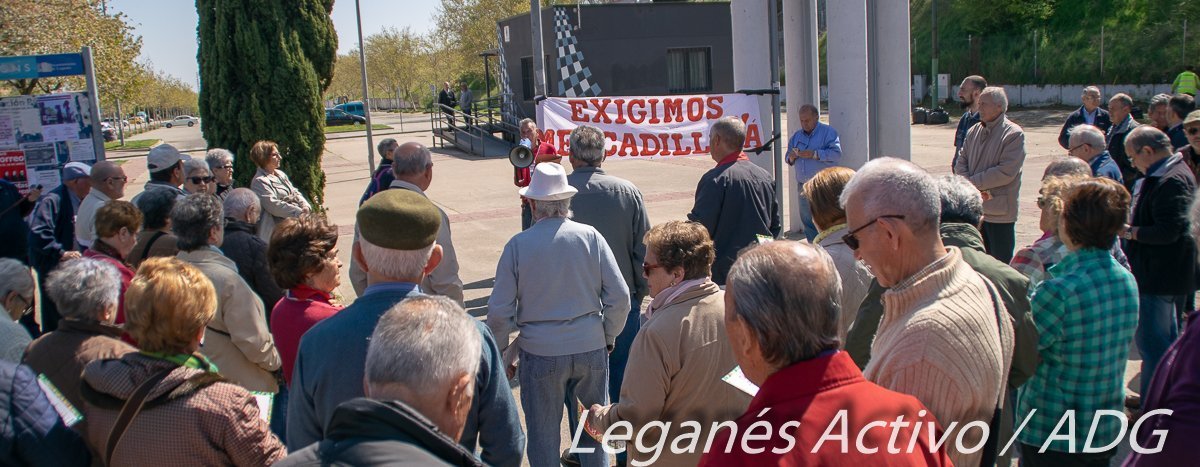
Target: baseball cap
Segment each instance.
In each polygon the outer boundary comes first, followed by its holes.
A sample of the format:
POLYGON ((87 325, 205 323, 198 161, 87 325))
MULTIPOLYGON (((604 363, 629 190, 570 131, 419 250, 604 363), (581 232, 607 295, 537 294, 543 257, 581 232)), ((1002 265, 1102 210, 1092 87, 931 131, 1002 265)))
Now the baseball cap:
POLYGON ((150 149, 147 159, 147 167, 150 172, 157 172, 171 168, 181 161, 190 160, 190 157, 180 152, 173 146, 169 144, 161 144, 150 149))

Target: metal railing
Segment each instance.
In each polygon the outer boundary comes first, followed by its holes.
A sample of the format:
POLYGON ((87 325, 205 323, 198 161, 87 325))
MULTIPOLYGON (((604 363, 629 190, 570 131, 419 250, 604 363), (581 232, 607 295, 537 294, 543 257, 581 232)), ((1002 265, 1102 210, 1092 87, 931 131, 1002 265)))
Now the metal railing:
POLYGON ((448 133, 454 133, 453 141, 460 141, 459 134, 464 135, 470 152, 476 154, 483 149, 483 135, 495 137, 497 133, 501 134, 500 138, 513 143, 519 138, 519 130, 514 122, 506 121, 506 113, 511 118, 511 113, 504 112, 502 96, 482 100, 483 106, 472 105, 470 114, 455 108, 438 103, 432 103, 429 109, 430 122, 433 133, 433 145, 444 148, 448 133), (499 102, 500 106, 493 105, 493 102, 499 102))

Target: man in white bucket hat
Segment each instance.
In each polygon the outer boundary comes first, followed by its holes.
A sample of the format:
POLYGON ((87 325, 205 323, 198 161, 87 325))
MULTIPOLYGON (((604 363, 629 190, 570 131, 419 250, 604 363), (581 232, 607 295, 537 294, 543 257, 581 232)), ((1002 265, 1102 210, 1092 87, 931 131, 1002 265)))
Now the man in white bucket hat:
MULTIPOLYGON (((630 311, 630 293, 613 255, 604 238, 592 226, 568 220, 570 203, 577 190, 568 184, 565 171, 560 164, 538 164, 534 169, 530 184, 518 192, 530 202, 534 224, 528 229, 515 235, 506 245, 498 264, 493 292, 488 302, 487 322, 506 357, 518 355, 521 363, 520 382, 522 404, 528 428, 527 454, 531 465, 557 465, 559 461, 560 428, 568 386, 584 407, 607 404, 608 357, 630 311)), ((578 448, 595 448, 592 453, 579 455, 583 466, 608 466, 607 453, 589 436, 581 436, 578 448)), ((510 377, 516 368, 509 364, 510 377)))

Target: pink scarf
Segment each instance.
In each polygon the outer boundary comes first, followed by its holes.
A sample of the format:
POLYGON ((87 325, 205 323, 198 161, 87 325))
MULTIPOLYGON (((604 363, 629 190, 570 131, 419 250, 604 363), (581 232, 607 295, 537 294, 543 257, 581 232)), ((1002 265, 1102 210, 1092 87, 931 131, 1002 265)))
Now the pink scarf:
POLYGON ((693 288, 704 284, 710 280, 709 276, 696 279, 687 280, 665 289, 655 296, 647 308, 643 311, 644 319, 649 319, 655 311, 670 303, 681 294, 693 288))

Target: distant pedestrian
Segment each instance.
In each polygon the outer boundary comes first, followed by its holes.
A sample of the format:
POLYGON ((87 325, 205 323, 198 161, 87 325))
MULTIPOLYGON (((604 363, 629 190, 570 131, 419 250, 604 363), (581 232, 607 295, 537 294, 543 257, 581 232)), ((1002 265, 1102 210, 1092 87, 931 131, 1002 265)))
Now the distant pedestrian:
POLYGON ((1102 133, 1107 131, 1112 125, 1109 114, 1105 109, 1101 108, 1102 96, 1100 89, 1095 86, 1086 86, 1081 96, 1082 106, 1074 112, 1068 116, 1060 132, 1058 140, 1063 149, 1070 149, 1069 132, 1076 126, 1082 124, 1091 125, 1099 129, 1102 133))
POLYGON ((1193 65, 1187 65, 1181 73, 1174 79, 1171 90, 1172 94, 1187 94, 1195 97, 1197 93, 1197 88, 1200 87, 1200 77, 1196 73, 1196 67, 1193 65))
POLYGON ((473 120, 472 116, 473 112, 474 96, 472 92, 469 88, 466 82, 460 83, 460 92, 458 98, 458 104, 462 113, 464 114, 464 118, 466 125, 473 125, 473 120))
POLYGON ((445 114, 445 118, 448 126, 453 127, 455 122, 454 115, 454 108, 457 104, 457 100, 449 82, 450 81, 443 82, 443 89, 439 92, 438 99, 438 104, 442 107, 441 111, 445 114))
MULTIPOLYGON (((789 141, 786 162, 795 167, 796 181, 801 187, 819 172, 825 169, 836 166, 840 161, 842 153, 839 136, 834 128, 819 121, 819 112, 816 107, 810 104, 801 105, 799 113, 801 128, 794 133, 789 141)), ((809 200, 802 191, 799 201, 799 209, 805 237, 811 243, 818 234, 820 229, 813 223, 813 216, 809 200)))
POLYGON ((377 146, 377 151, 380 157, 376 170, 371 179, 360 200, 359 205, 360 205, 372 196, 382 190, 387 189, 393 179, 392 170, 393 152, 399 145, 395 139, 391 138, 384 138, 377 146))

